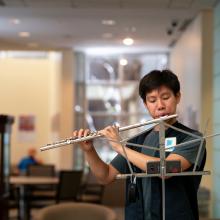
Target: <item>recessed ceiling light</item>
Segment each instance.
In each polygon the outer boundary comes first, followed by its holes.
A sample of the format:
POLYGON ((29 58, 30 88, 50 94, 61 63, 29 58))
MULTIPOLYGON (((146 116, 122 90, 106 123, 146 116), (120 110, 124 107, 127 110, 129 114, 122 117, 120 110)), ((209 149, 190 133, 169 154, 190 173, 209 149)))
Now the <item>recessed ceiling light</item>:
POLYGON ((108 19, 110 20, 102 20, 102 24, 104 25, 108 25, 111 26, 116 24, 115 20, 108 19))
POLYGON ((15 24, 15 25, 20 24, 20 20, 16 18, 12 18, 11 20, 10 18, 10 23, 15 24))
POLYGON ((19 37, 30 37, 30 33, 28 32, 19 32, 19 37))
POLYGON ((124 66, 128 64, 128 63, 127 59, 121 58, 123 59, 120 59, 119 63, 120 61, 120 65, 124 66))
POLYGON ((134 40, 132 38, 128 37, 124 39, 123 40, 123 44, 127 45, 128 46, 132 45, 134 42, 134 40))

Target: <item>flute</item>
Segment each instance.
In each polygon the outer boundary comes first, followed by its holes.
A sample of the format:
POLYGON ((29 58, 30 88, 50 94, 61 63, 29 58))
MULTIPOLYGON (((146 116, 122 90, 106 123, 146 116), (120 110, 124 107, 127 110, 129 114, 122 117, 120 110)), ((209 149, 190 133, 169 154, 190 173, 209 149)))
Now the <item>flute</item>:
MULTIPOLYGON (((79 137, 73 137, 67 138, 63 140, 59 141, 49 144, 45 145, 40 148, 41 151, 43 151, 59 147, 63 146, 77 143, 94 139, 95 138, 101 137, 104 136, 98 133, 100 132, 96 131, 94 132, 92 132, 88 135, 89 136, 77 138, 79 137)), ((165 116, 155 119, 130 125, 122 127, 119 128, 119 132, 120 132, 136 128, 147 125, 155 123, 159 123, 163 121, 177 117, 177 113, 173 115, 165 116)))

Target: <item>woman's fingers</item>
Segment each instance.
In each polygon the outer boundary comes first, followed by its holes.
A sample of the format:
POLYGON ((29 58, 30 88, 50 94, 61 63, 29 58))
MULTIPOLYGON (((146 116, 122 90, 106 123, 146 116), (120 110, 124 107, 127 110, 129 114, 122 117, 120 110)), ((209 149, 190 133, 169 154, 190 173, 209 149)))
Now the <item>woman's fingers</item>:
POLYGON ((108 138, 114 140, 118 140, 119 138, 118 127, 113 126, 109 126, 104 129, 99 131, 98 133, 104 136, 108 139, 108 138))
POLYGON ((84 137, 88 136, 91 132, 89 131, 91 130, 87 129, 85 130, 84 131, 84 137))
POLYGON ((78 138, 85 137, 91 134, 91 131, 88 129, 83 129, 81 128, 80 130, 76 130, 73 132, 73 136, 78 138))
POLYGON ((80 137, 84 136, 84 129, 81 128, 78 132, 78 138, 82 138, 80 137))
MULTIPOLYGON (((88 136, 92 133, 91 132, 89 129, 85 129, 81 128, 81 129, 73 131, 73 136, 80 139, 81 138, 88 136)), ((82 150, 87 151, 91 150, 93 147, 92 140, 86 140, 88 141, 83 141, 79 142, 80 146, 82 150)))
POLYGON ((76 130, 74 131, 73 132, 73 137, 77 137, 78 135, 78 131, 76 130))

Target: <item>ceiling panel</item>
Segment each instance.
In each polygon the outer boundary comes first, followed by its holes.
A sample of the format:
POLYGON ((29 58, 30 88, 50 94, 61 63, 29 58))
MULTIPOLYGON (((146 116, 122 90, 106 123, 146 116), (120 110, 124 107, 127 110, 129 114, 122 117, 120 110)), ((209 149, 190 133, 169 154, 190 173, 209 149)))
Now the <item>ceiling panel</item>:
POLYGON ((134 0, 136 1, 132 0, 122 0, 122 5, 126 8, 147 8, 145 9, 154 8, 167 8, 169 4, 170 0, 134 0))
POLYGON ((186 20, 192 20, 198 14, 201 9, 206 9, 214 6, 217 0, 2 0, 6 3, 5 7, 0 7, 0 39, 9 42, 16 42, 20 44, 26 45, 30 43, 35 43, 41 46, 51 46, 55 48, 89 46, 113 46, 117 47, 121 46, 122 39, 126 36, 131 36, 135 38, 135 45, 129 49, 137 46, 142 47, 159 48, 162 50, 170 50, 168 45, 180 36, 182 32, 175 32, 171 35, 167 35, 167 30, 172 27, 172 20, 178 20, 178 28, 186 20), (102 24, 102 19, 113 19, 117 23, 113 26, 107 26, 102 24), (27 31, 31 34, 30 38, 19 38, 17 34, 21 31, 27 31), (20 19, 20 23, 16 25, 11 22, 12 18, 20 19), (107 33, 111 36, 107 39, 102 36, 107 33))
POLYGON ((202 7, 200 6, 207 7, 213 7, 216 3, 219 0, 0 0, 5 3, 6 6, 11 7, 15 6, 38 7, 49 7, 47 6, 56 7, 60 7, 93 8, 129 8, 154 8, 168 8, 166 7, 175 8, 180 8, 184 9, 194 7, 202 7))
POLYGON ((194 0, 191 7, 199 9, 198 8, 202 9, 205 8, 210 8, 210 9, 214 7, 217 3, 218 2, 220 1, 218 0, 194 0))
POLYGON ((172 8, 176 8, 176 9, 180 8, 184 9, 182 8, 186 9, 190 8, 194 0, 183 0, 185 1, 181 0, 171 0, 169 5, 171 9, 172 8))
POLYGON ((9 7, 24 7, 25 5, 24 1, 20 0, 3 0, 6 6, 9 7))
POLYGON ((73 2, 73 7, 80 8, 94 8, 92 9, 105 8, 107 9, 112 8, 120 8, 121 4, 119 0, 81 0, 83 1, 79 0, 75 0, 71 2, 73 2))
POLYGON ((156 7, 160 8, 167 7, 170 0, 128 0, 72 0, 74 6, 75 6, 79 8, 110 8, 147 8, 156 7))
POLYGON ((4 0, 5 4, 10 7, 17 6, 34 7, 72 7, 72 3, 71 0, 36 0, 4 0))
POLYGON ((72 3, 71 0, 25 0, 27 6, 32 7, 56 7, 54 8, 59 7, 72 7, 72 3))

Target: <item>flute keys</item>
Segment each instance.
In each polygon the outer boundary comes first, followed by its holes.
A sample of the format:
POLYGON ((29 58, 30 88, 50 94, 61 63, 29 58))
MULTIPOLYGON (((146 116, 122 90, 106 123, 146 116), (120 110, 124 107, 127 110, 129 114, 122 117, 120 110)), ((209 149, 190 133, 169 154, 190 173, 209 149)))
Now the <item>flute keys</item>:
POLYGON ((96 136, 98 133, 98 131, 94 131, 90 133, 89 132, 89 136, 96 136))

